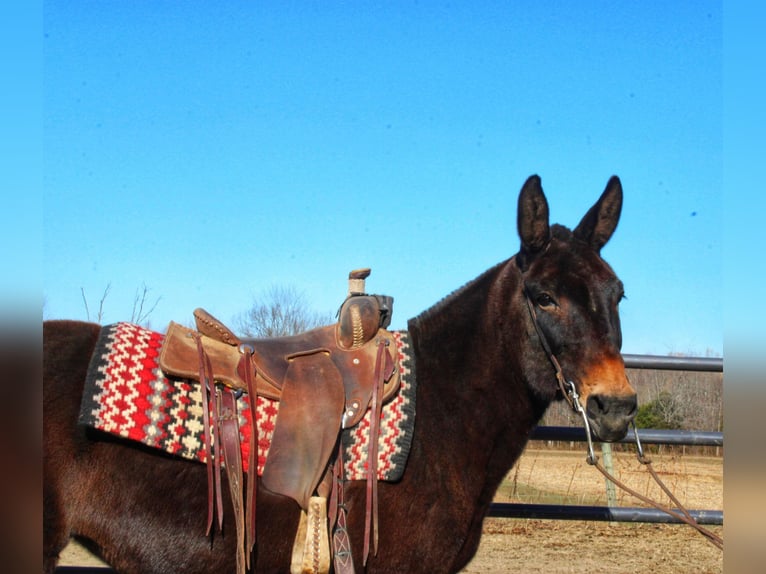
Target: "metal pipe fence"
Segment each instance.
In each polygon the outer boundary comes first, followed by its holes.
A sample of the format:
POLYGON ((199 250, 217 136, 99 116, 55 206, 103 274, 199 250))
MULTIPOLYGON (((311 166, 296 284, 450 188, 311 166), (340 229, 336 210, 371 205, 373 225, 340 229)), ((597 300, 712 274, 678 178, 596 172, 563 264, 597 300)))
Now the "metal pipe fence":
MULTIPOLYGON (((723 433, 716 431, 699 431, 656 429, 640 429, 638 436, 643 445, 659 444, 670 445, 701 446, 723 446, 723 433)), ((530 440, 553 441, 566 441, 583 442, 587 441, 585 428, 554 426, 535 427, 530 436, 530 440)), ((631 429, 623 440, 617 441, 617 444, 635 444, 635 432, 631 429)))
POLYGON ((623 358, 626 368, 665 370, 674 370, 704 372, 723 372, 723 358, 695 357, 671 356, 663 356, 624 354, 623 358))

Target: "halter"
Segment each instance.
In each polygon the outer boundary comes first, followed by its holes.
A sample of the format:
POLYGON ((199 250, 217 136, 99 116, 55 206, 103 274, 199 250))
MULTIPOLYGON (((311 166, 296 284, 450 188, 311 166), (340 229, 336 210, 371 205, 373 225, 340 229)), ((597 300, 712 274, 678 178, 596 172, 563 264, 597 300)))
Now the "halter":
POLYGON ((574 412, 581 416, 586 431, 586 435, 588 446, 587 462, 592 465, 597 464, 597 458, 594 451, 590 426, 585 410, 580 402, 580 398, 575 385, 571 380, 567 380, 559 362, 552 350, 549 343, 538 322, 536 312, 528 290, 524 288, 525 297, 532 321, 542 346, 553 366, 555 370, 555 374, 560 390, 574 412))
POLYGON ((632 422, 637 450, 637 457, 639 462, 646 466, 654 480, 676 505, 679 511, 672 509, 642 495, 621 482, 600 465, 594 451, 591 429, 585 410, 581 404, 579 395, 573 382, 564 376, 562 368, 538 322, 536 312, 528 290, 524 286, 524 293, 531 318, 539 339, 544 350, 555 370, 555 374, 560 390, 574 412, 580 415, 583 421, 588 446, 587 463, 593 466, 603 474, 605 478, 635 497, 656 508, 691 526, 710 541, 714 545, 723 551, 723 542, 722 538, 700 525, 696 521, 661 480, 653 468, 649 459, 645 457, 635 422, 632 422))

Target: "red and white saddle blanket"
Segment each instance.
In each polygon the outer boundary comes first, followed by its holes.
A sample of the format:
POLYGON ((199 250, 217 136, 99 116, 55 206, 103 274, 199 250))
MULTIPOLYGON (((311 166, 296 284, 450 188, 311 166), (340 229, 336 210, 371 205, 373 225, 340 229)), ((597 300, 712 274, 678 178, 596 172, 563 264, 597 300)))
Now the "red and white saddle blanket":
MULTIPOLYGON (((204 441, 203 416, 201 390, 199 382, 166 377, 157 364, 164 335, 130 323, 116 323, 102 328, 89 368, 80 410, 80 422, 93 428, 144 444, 187 459, 205 462, 207 457, 204 441)), ((401 384, 397 395, 383 407, 378 448, 378 479, 386 481, 396 481, 401 477, 408 457, 414 428, 416 380, 410 355, 409 335, 406 331, 394 332, 399 357, 401 384)), ((369 410, 360 423, 342 433, 346 480, 365 480, 366 476, 370 415, 369 410)), ((271 442, 280 402, 257 396, 259 432, 258 453, 258 475, 262 473, 271 442)), ((238 408, 243 469, 247 470, 250 447, 251 425, 248 394, 243 394, 238 400, 238 408)))

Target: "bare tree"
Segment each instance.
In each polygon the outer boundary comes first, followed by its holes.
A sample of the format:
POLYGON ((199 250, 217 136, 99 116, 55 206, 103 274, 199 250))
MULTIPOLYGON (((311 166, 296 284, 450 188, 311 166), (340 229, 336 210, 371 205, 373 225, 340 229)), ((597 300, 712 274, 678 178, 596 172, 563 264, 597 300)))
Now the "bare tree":
MULTIPOLYGON (((105 288, 99 303, 97 315, 94 319, 96 323, 102 323, 104 311, 104 304, 107 297, 111 289, 111 283, 108 283, 105 288)), ((90 312, 84 288, 81 287, 81 293, 85 308, 86 314, 86 320, 91 322, 90 312)))
MULTIPOLYGON (((162 297, 158 297, 151 306, 148 301, 149 288, 144 283, 141 288, 137 288, 134 296, 132 312, 129 321, 136 324, 147 324, 150 316, 157 306, 162 297)), ((90 310, 84 288, 81 287, 81 294, 85 309, 87 321, 93 321, 100 324, 103 322, 105 309, 105 302, 111 290, 111 283, 108 282, 99 301, 98 309, 95 317, 91 318, 90 310)))
POLYGON ((332 323, 335 319, 331 313, 320 313, 310 310, 303 293, 290 286, 274 285, 265 291, 261 296, 256 298, 252 307, 234 318, 234 325, 239 334, 246 337, 273 337, 297 334, 316 327, 332 323))
POLYGON ((148 320, 150 315, 155 309, 162 297, 158 297, 150 307, 148 307, 147 300, 149 289, 144 283, 141 290, 137 289, 134 297, 133 306, 133 310, 131 316, 131 322, 138 324, 142 324, 148 320))

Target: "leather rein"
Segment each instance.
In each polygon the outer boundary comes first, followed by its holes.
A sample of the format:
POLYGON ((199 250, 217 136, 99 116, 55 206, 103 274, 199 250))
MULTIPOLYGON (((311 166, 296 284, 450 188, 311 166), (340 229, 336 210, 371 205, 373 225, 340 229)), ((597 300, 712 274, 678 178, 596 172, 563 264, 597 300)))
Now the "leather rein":
POLYGON ((608 480, 617 486, 643 502, 661 511, 694 528, 716 547, 723 551, 723 539, 708 529, 699 524, 689 512, 661 480, 652 466, 651 461, 644 454, 635 421, 632 422, 637 449, 637 458, 640 463, 645 466, 654 480, 677 507, 676 510, 642 495, 619 480, 610 473, 600 464, 594 451, 592 435, 587 415, 582 405, 574 383, 563 375, 563 370, 538 322, 536 311, 528 291, 524 287, 524 293, 530 315, 541 345, 554 368, 557 382, 560 390, 574 412, 582 418, 585 429, 588 446, 587 463, 597 469, 608 480))

